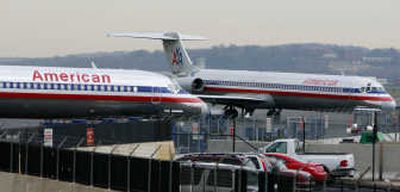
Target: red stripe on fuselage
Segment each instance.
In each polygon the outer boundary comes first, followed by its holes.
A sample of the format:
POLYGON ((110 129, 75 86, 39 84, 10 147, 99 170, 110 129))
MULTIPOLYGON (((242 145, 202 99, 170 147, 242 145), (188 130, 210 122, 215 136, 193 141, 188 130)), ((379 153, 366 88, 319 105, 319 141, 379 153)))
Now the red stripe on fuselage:
POLYGON ((267 94, 281 96, 307 97, 312 98, 334 99, 351 100, 375 101, 383 101, 388 102, 394 100, 390 97, 386 97, 366 96, 344 95, 337 95, 322 93, 310 93, 298 92, 276 91, 262 90, 246 89, 236 88, 214 87, 205 87, 206 92, 207 91, 221 92, 230 93, 244 93, 263 94, 267 94))
POLYGON ((150 96, 133 96, 111 95, 98 95, 68 94, 46 93, 36 93, 4 92, 0 92, 0 98, 10 98, 33 99, 51 99, 58 100, 56 99, 63 100, 93 100, 112 101, 116 101, 139 102, 153 102, 176 103, 201 103, 203 102, 200 98, 177 97, 168 97, 162 96, 158 97, 150 96))

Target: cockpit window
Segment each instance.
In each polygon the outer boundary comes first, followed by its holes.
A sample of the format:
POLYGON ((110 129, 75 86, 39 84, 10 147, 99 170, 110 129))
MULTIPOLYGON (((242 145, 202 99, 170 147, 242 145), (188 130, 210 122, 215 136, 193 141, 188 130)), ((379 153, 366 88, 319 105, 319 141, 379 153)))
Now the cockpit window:
POLYGON ((385 93, 385 89, 382 87, 361 87, 360 90, 360 92, 365 93, 385 93))

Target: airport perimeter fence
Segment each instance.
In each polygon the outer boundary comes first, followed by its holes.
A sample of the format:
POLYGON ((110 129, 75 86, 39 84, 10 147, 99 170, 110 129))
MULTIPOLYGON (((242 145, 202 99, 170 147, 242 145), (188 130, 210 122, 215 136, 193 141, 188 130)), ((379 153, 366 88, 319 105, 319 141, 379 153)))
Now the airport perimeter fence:
POLYGON ((2 141, 0 144, 0 152, 3 156, 0 159, 0 171, 29 175, 52 179, 67 182, 71 182, 91 186, 121 191, 135 191, 164 192, 168 191, 172 192, 177 191, 219 191, 228 189, 235 192, 253 191, 269 191, 275 187, 277 191, 293 191, 293 189, 297 189, 292 180, 285 177, 281 177, 275 180, 275 185, 269 183, 268 176, 264 173, 246 169, 244 167, 215 165, 211 166, 200 163, 185 163, 174 161, 167 161, 145 158, 97 153, 90 151, 81 151, 73 149, 52 148, 34 144, 6 142, 2 141))
MULTIPOLYGON (((351 124, 350 115, 317 113, 316 115, 309 115, 303 118, 301 115, 293 116, 288 116, 280 120, 272 118, 261 118, 253 116, 249 118, 243 117, 236 118, 236 125, 235 134, 249 141, 262 142, 267 142, 282 138, 297 138, 302 140, 304 135, 307 140, 317 140, 338 137, 345 137, 361 135, 361 132, 350 134, 346 130, 351 124)), ((181 139, 190 141, 189 137, 193 135, 207 135, 207 139, 214 140, 225 140, 230 138, 226 136, 232 134, 233 124, 233 120, 225 118, 223 115, 207 115, 199 119, 191 120, 182 126, 176 126, 172 133, 184 137, 185 133, 188 137, 181 139)), ((400 132, 400 128, 396 122, 398 121, 390 114, 385 114, 379 115, 379 131, 385 133, 393 133, 400 132)), ((360 128, 365 128, 370 119, 364 114, 358 114, 353 123, 357 123, 360 128)))
MULTIPOLYGON (((297 117, 287 117, 283 122, 272 118, 267 119, 263 118, 249 117, 251 118, 239 117, 236 120, 236 126, 235 133, 246 140, 253 141, 272 141, 281 138, 302 138, 303 132, 301 126, 300 118, 296 116, 297 117)), ((200 132, 206 132, 210 135, 209 138, 219 140, 227 138, 224 136, 232 133, 233 125, 233 120, 225 118, 224 116, 215 116, 206 116, 199 121, 200 127, 200 132)), ((326 137, 326 125, 325 120, 321 117, 308 117, 305 123, 306 129, 306 139, 320 139, 326 137)), ((186 127, 184 126, 177 130, 180 134, 185 133, 193 133, 192 129, 190 125, 186 127)), ((345 128, 345 125, 341 126, 345 128)))
POLYGON ((239 166, 232 165, 198 162, 181 162, 138 157, 99 153, 92 151, 81 151, 74 149, 52 148, 34 144, 6 142, 0 141, 0 152, 2 156, 0 160, 0 171, 37 176, 67 182, 77 183, 85 185, 120 191, 146 191, 150 192, 201 191, 232 191, 236 192, 253 191, 276 191, 280 192, 297 191, 373 191, 396 191, 392 185, 379 185, 373 186, 369 185, 336 181, 317 184, 311 177, 304 177, 296 171, 267 173, 239 166))
POLYGON ((40 145, 17 143, 0 142, 0 152, 3 156, 0 159, 0 170, 8 172, 31 175, 36 176, 63 181, 104 188, 123 191, 179 191, 179 173, 180 165, 176 162, 117 155, 106 154, 69 149, 51 148, 40 145))

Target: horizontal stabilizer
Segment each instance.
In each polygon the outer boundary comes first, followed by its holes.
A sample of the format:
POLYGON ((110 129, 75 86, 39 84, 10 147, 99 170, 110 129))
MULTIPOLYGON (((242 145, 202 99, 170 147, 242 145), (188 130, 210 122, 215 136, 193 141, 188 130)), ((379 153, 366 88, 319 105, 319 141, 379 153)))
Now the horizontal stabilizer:
POLYGON ((186 41, 205 40, 206 38, 198 36, 184 35, 177 32, 121 32, 119 33, 108 33, 107 36, 112 37, 125 37, 146 39, 155 40, 161 40, 163 45, 164 50, 169 63, 173 74, 179 76, 186 76, 191 75, 199 71, 199 70, 196 66, 192 65, 192 62, 184 46, 183 45, 182 41, 186 41))
POLYGON ((107 36, 112 37, 122 37, 141 38, 159 40, 182 40, 186 41, 195 40, 206 40, 206 38, 199 36, 197 36, 183 35, 176 32, 164 32, 166 33, 160 32, 122 32, 118 33, 107 33, 107 36))

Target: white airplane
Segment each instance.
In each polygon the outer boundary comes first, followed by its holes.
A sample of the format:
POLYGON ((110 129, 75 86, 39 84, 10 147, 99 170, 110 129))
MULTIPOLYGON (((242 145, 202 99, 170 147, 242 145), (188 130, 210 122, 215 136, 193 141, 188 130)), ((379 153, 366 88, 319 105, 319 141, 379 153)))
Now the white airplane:
POLYGON ((206 104, 200 99, 186 92, 175 82, 165 76, 155 73, 137 70, 119 70, 88 68, 39 67, 29 66, 0 66, 0 117, 5 118, 68 118, 85 117, 90 118, 95 117, 110 117, 140 115, 150 116, 157 115, 167 115, 184 116, 199 115, 206 110, 206 104))
POLYGON ((185 40, 201 40, 205 38, 184 35, 174 32, 166 33, 110 33, 109 36, 118 37, 144 38, 149 39, 162 40, 165 52, 173 73, 177 76, 177 80, 182 87, 195 94, 200 98, 209 103, 225 105, 225 114, 229 115, 237 116, 238 113, 235 107, 241 108, 244 114, 252 114, 255 109, 269 109, 268 115, 279 114, 281 109, 313 110, 324 111, 351 111, 355 108, 364 106, 392 110, 397 106, 394 99, 387 93, 382 85, 378 82, 376 78, 368 77, 316 74, 294 73, 267 72, 238 70, 226 70, 200 69, 193 65, 191 60, 187 52, 182 43, 185 40))

